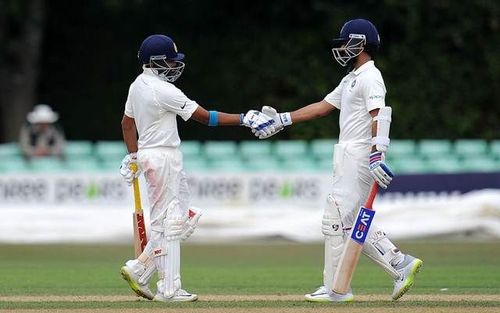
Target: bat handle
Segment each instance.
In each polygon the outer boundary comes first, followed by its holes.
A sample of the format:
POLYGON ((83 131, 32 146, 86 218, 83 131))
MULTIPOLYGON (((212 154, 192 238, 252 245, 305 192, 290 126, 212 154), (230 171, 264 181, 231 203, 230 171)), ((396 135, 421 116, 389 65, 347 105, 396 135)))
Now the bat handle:
POLYGON ((371 187, 371 189, 368 197, 365 203, 364 207, 367 208, 371 209, 373 205, 374 200, 377 194, 379 186, 375 181, 371 187))
POLYGON ((136 171, 137 173, 138 167, 136 163, 133 163, 129 164, 129 168, 135 173, 136 171))
MULTIPOLYGON (((134 201, 135 203, 135 212, 137 213, 141 213, 142 211, 141 199, 140 194, 139 181, 137 177, 134 177, 133 182, 134 201)), ((130 165, 129 163, 129 167, 135 174, 138 170, 138 167, 136 163, 131 163, 130 165)))

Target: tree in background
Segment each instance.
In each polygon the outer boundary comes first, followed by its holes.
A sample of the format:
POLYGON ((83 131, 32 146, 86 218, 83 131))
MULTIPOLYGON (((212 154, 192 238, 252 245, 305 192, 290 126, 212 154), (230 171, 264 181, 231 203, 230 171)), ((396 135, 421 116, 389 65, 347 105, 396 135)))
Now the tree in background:
MULTIPOLYGON (((384 76, 388 90, 387 104, 393 107, 395 117, 391 129, 392 138, 499 138, 500 102, 500 1, 410 0, 406 1, 386 0, 345 1, 337 0, 272 1, 256 0, 184 0, 180 3, 168 0, 98 1, 71 1, 71 5, 61 5, 61 1, 27 1, 0 0, 0 92, 1 126, 0 140, 16 138, 19 124, 34 103, 48 103, 61 114, 61 122, 68 139, 121 139, 120 122, 128 86, 141 70, 136 55, 139 44, 146 35, 153 33, 167 33, 175 39, 180 50, 186 53, 186 69, 178 85, 194 100, 231 112, 239 112, 269 104, 281 111, 293 110, 300 103, 317 101, 333 89, 336 83, 345 73, 333 60, 328 40, 335 37, 344 20, 360 17, 370 19, 377 25, 382 38, 382 49, 376 61, 384 76), (42 54, 39 70, 36 62, 42 54)), ((337 121, 333 116, 295 127, 280 134, 279 138, 308 138, 336 137, 338 130, 337 121)), ((207 130, 195 124, 178 123, 184 139, 251 139, 250 135, 243 131, 207 130)))

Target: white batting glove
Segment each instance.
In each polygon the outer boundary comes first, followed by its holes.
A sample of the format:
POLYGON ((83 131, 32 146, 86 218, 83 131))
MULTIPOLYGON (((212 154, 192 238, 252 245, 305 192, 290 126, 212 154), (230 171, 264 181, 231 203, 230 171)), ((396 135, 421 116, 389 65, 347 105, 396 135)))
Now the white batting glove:
POLYGON ((275 121, 270 117, 266 115, 259 111, 254 110, 250 110, 244 115, 242 114, 240 115, 241 125, 251 128, 254 135, 257 131, 257 126, 259 130, 259 134, 262 133, 271 136, 272 132, 274 132, 274 127, 275 121))
POLYGON ((369 164, 370 172, 372 176, 379 186, 383 188, 383 189, 387 189, 388 186, 391 182, 394 175, 387 165, 384 162, 384 156, 382 152, 377 151, 370 154, 370 162, 369 164))
POLYGON ((197 208, 190 208, 188 211, 188 219, 184 225, 183 233, 179 236, 181 236, 181 240, 184 241, 192 235, 198 224, 200 218, 202 214, 201 210, 197 208))
POLYGON ((120 173, 124 179, 128 184, 128 185, 132 185, 134 178, 138 177, 140 175, 141 171, 139 167, 136 168, 138 168, 136 172, 134 173, 130 167, 131 164, 137 164, 137 157, 136 153, 131 153, 126 155, 122 161, 120 168, 120 173))
POLYGON ((253 124, 257 121, 261 112, 260 112, 256 110, 249 110, 246 114, 242 113, 240 115, 240 125, 243 126, 251 128, 253 124))
POLYGON ((260 139, 265 139, 270 137, 282 130, 284 127, 292 124, 291 116, 289 112, 282 113, 278 113, 277 110, 272 107, 268 106, 262 106, 262 113, 274 120, 273 129, 270 129, 266 124, 254 125, 253 127, 256 131, 254 132, 256 137, 260 139))

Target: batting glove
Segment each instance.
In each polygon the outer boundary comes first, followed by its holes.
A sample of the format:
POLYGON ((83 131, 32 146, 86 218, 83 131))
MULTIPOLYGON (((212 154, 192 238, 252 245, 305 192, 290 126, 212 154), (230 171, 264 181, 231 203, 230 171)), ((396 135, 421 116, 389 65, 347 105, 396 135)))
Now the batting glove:
POLYGON ((181 240, 183 241, 190 237, 195 230, 197 226, 202 213, 200 209, 190 208, 188 211, 188 219, 184 225, 184 229, 182 234, 181 235, 181 240))
POLYGON ((383 189, 387 189, 388 186, 391 182, 394 175, 387 165, 384 162, 384 155, 381 151, 377 151, 370 154, 370 159, 369 166, 370 172, 372 176, 379 186, 383 188, 383 189))
POLYGON ((240 124, 247 127, 251 128, 253 133, 258 137, 256 133, 259 129, 259 134, 261 133, 265 134, 269 136, 274 132, 274 127, 275 121, 270 117, 263 113, 259 111, 253 110, 249 110, 245 115, 241 114, 240 117, 240 124))
POLYGON ((259 118, 260 112, 256 110, 249 110, 246 114, 242 113, 240 115, 240 125, 243 126, 251 128, 253 124, 255 124, 259 118))
POLYGON ((274 123, 274 121, 271 121, 272 119, 261 112, 256 110, 250 110, 245 114, 241 113, 240 116, 240 125, 251 128, 258 124, 268 123, 265 125, 270 125, 274 123))
POLYGON ((128 185, 132 185, 134 178, 138 177, 140 175, 141 171, 139 167, 137 167, 137 171, 135 173, 130 167, 131 164, 137 164, 137 157, 136 153, 131 153, 126 155, 122 161, 120 168, 120 173, 124 179, 128 184, 128 185))
POLYGON ((291 116, 289 112, 282 113, 278 113, 273 107, 267 106, 262 106, 262 113, 275 121, 273 124, 273 128, 271 130, 266 124, 259 125, 255 125, 254 128, 256 131, 254 132, 256 137, 260 139, 265 139, 270 137, 282 130, 284 127, 292 124, 291 116))

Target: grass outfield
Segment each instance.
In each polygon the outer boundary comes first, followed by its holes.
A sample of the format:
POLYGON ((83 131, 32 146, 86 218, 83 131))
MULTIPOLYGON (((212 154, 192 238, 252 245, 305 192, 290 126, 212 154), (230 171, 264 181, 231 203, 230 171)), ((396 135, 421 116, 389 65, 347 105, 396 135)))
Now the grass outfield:
MULTIPOLYGON (((148 310, 185 307, 193 309, 216 308, 213 312, 220 312, 233 308, 288 308, 292 311, 299 308, 326 308, 324 304, 312 304, 301 301, 301 295, 314 290, 322 281, 322 245, 281 244, 271 245, 246 245, 184 245, 183 250, 182 267, 183 287, 200 295, 200 302, 185 304, 166 304, 137 301, 119 274, 119 267, 133 254, 133 248, 125 246, 0 245, 0 309, 19 312, 23 309, 46 309, 48 313, 61 309, 106 309, 122 311, 126 308, 148 310), (256 295, 247 298, 236 295, 256 295)), ((453 308, 457 312, 464 308, 475 307, 474 311, 500 312, 500 242, 477 243, 441 242, 402 243, 400 248, 424 259, 424 266, 407 298, 395 303, 389 301, 393 282, 383 271, 363 258, 354 277, 353 288, 360 301, 337 307, 351 310, 373 308, 388 310, 392 308, 409 309, 436 308, 453 308), (450 295, 462 295, 454 298, 450 295)))

